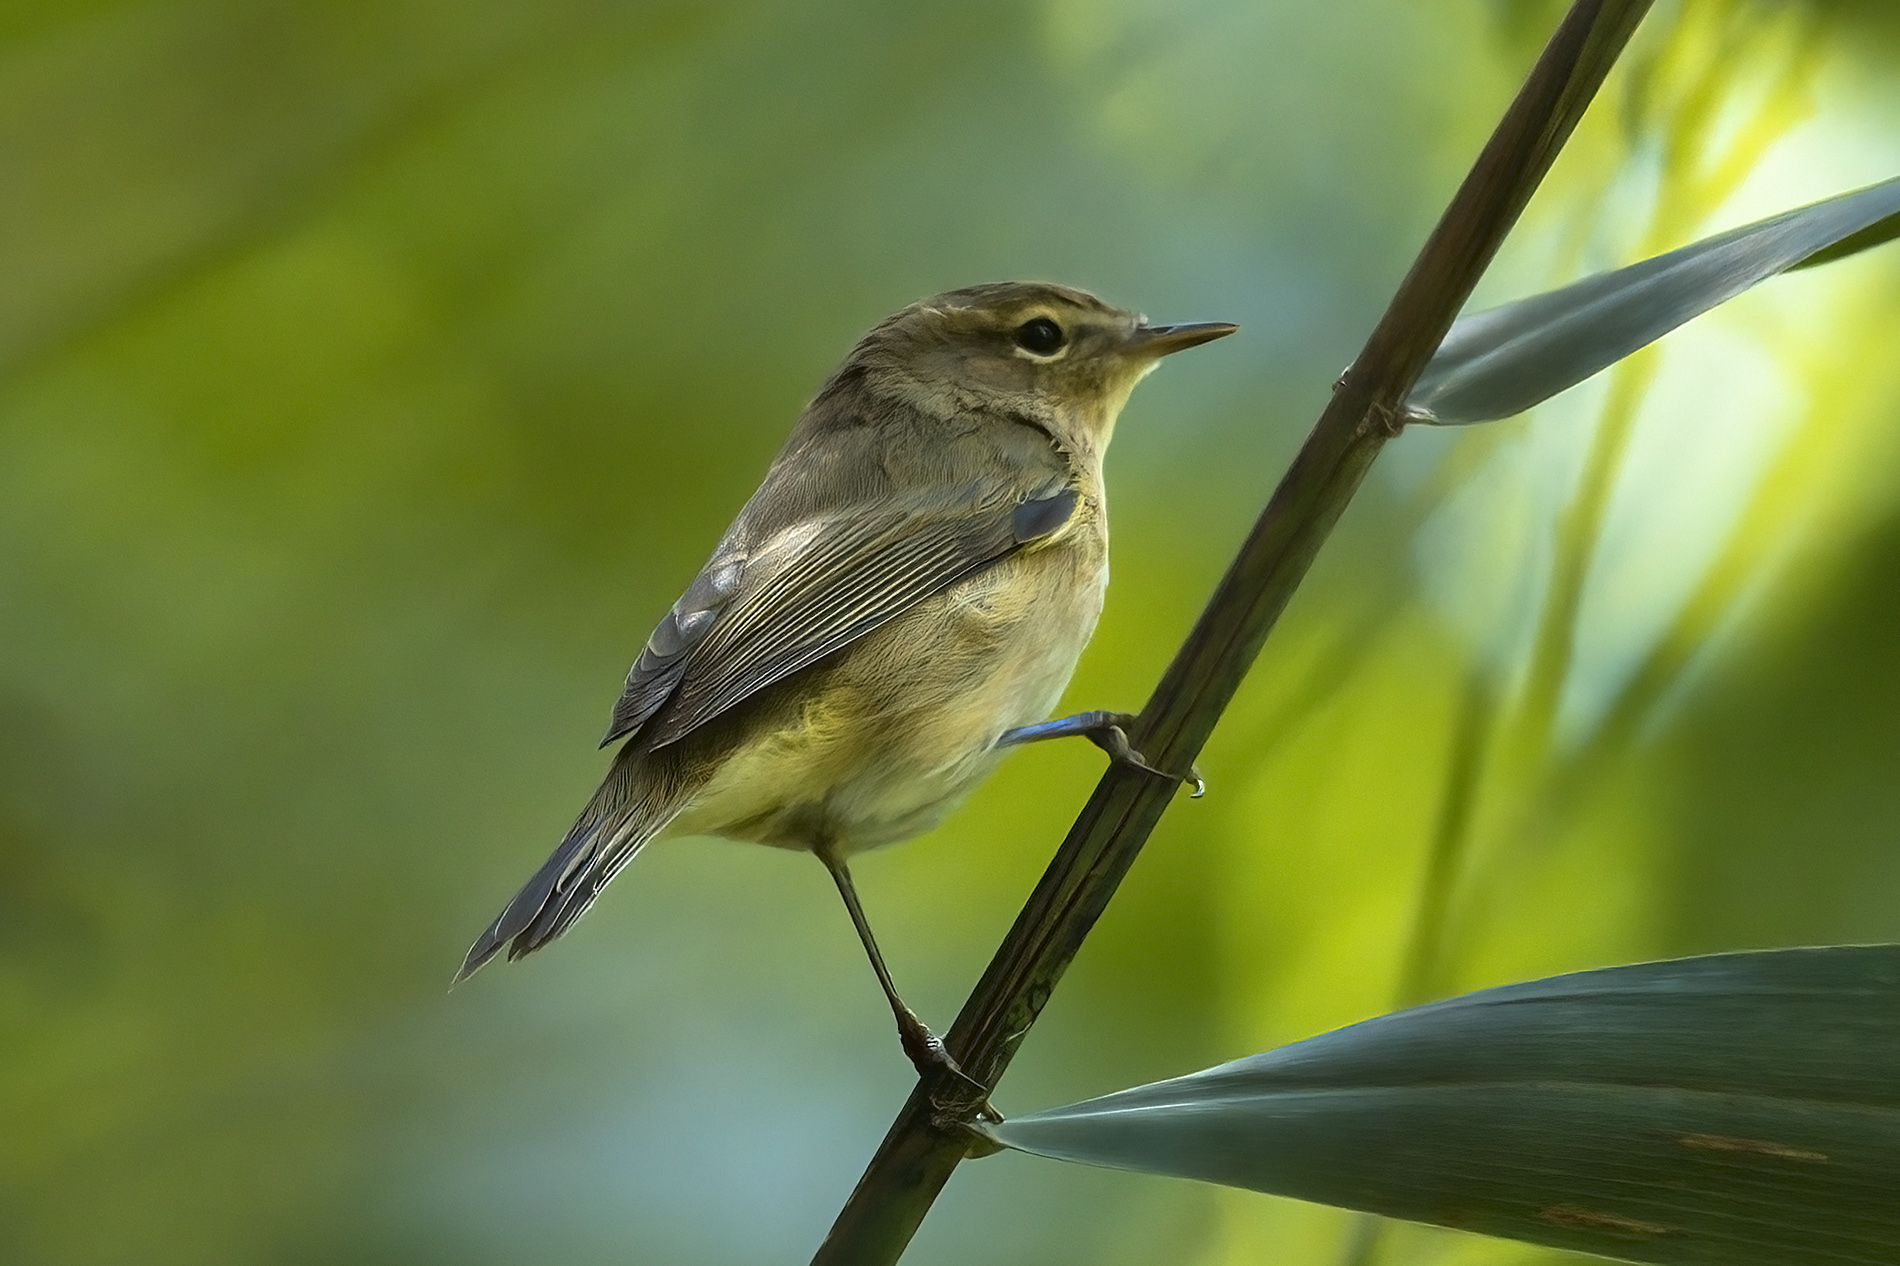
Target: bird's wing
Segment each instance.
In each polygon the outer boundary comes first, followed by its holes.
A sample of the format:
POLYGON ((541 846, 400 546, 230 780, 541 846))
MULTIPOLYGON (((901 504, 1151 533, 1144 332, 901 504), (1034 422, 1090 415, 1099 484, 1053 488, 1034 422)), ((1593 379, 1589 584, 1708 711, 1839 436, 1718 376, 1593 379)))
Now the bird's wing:
POLYGON ((1024 491, 975 486, 953 504, 895 509, 871 505, 812 519, 781 530, 752 550, 722 546, 656 629, 632 669, 602 743, 611 743, 651 724, 647 737, 654 748, 676 741, 732 706, 867 634, 921 601, 1062 527, 1074 513, 1078 493, 1059 478, 1024 491))

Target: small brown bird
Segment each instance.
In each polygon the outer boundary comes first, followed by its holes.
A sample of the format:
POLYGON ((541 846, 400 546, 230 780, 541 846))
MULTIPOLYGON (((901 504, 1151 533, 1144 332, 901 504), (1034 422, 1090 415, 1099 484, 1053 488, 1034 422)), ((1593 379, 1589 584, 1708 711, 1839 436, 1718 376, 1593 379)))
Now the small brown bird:
POLYGON ((905 308, 867 333, 810 403, 758 489, 636 659, 601 745, 624 741, 604 781, 557 849, 468 952, 458 983, 506 946, 516 959, 561 936, 644 845, 659 832, 714 835, 812 852, 830 870, 897 1020, 905 1051, 921 1073, 959 1070, 894 988, 849 878, 851 855, 928 831, 994 767, 1006 745, 1065 735, 1087 735, 1120 761, 1149 769, 1127 743, 1124 714, 1093 712, 1046 723, 1096 625, 1109 569, 1102 458, 1129 392, 1165 355, 1233 333, 1229 323, 1156 326, 1080 291, 1046 283, 998 283, 949 292, 905 308))

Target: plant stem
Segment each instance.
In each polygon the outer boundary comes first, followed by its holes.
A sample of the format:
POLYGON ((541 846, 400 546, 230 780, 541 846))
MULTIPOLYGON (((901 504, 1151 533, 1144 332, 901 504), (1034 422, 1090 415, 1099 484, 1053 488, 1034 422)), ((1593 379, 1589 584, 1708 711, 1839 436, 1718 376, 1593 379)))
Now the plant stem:
MULTIPOLYGON (((1403 406, 1412 386, 1648 8, 1651 0, 1576 0, 1439 222, 1355 363, 1337 389, 1135 726, 1130 738, 1160 769, 1184 771, 1190 766, 1380 448, 1403 425, 1403 406)), ((992 1089, 1178 787, 1143 773, 1111 768, 1093 793, 945 1040, 967 1074, 992 1089)), ((969 1129, 932 1102, 935 1087, 919 1083, 814 1258, 814 1266, 889 1266, 899 1258, 944 1184, 974 1143, 969 1129)))
POLYGON ((1444 792, 1414 916, 1414 922, 1394 1003, 1399 1010, 1418 1005, 1445 994, 1454 956, 1451 952, 1454 896, 1471 849, 1477 810, 1483 790, 1485 765, 1497 711, 1497 698, 1482 665, 1467 668, 1467 680, 1453 736, 1444 792))
POLYGON ((1515 761, 1524 777, 1535 781, 1556 745, 1555 736, 1564 689, 1570 678, 1582 598, 1614 487, 1630 442, 1641 403, 1658 367, 1655 348, 1645 348, 1612 371, 1610 388, 1578 488, 1559 521, 1551 575, 1518 714, 1515 761))

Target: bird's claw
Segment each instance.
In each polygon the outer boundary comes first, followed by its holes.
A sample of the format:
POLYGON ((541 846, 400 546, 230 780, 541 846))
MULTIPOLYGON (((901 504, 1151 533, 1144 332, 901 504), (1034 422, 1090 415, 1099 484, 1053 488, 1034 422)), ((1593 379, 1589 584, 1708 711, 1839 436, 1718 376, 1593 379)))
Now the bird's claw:
POLYGON ((1191 798, 1198 799, 1205 795, 1205 782, 1197 765, 1192 765, 1186 776, 1171 774, 1150 764, 1142 754, 1132 747, 1124 726, 1125 721, 1133 718, 1123 718, 1118 714, 1112 719, 1107 719, 1099 726, 1087 732, 1088 738, 1109 755, 1114 764, 1139 770, 1169 781, 1192 784, 1191 798))
POLYGON ((997 746, 1004 747, 1062 737, 1084 736, 1109 755, 1114 764, 1135 769, 1172 782, 1193 784, 1192 799, 1205 795, 1205 782, 1197 766, 1191 766, 1186 776, 1171 774, 1154 766, 1130 744, 1128 730, 1138 718, 1128 713, 1100 710, 1086 712, 1005 731, 997 740, 997 746))
POLYGON ((974 1119, 998 1124, 1005 1119, 989 1102, 989 1088, 963 1071, 941 1040, 912 1013, 900 1018, 899 1029, 902 1048, 922 1081, 933 1084, 930 1102, 941 1124, 967 1124, 974 1119), (952 1088, 955 1093, 942 1095, 936 1092, 952 1088))

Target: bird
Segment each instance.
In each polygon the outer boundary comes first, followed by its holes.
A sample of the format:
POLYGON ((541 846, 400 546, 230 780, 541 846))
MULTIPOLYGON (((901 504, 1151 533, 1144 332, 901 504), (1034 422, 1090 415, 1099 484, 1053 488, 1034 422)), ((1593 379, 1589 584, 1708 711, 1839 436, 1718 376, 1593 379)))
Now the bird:
POLYGON ((512 960, 543 948, 568 930, 616 875, 657 835, 709 835, 813 853, 830 873, 897 1023, 902 1048, 920 1075, 970 1080, 895 988, 849 874, 853 855, 929 831, 992 770, 1010 746, 1064 736, 1087 736, 1120 763, 1200 787, 1198 772, 1177 776, 1153 768, 1128 742, 1129 715, 1101 709, 1047 721, 1097 624, 1109 572, 1103 459, 1128 394, 1165 356, 1235 333, 1230 322, 1157 325, 1081 290, 1044 282, 1003 282, 952 290, 904 307, 866 332, 808 404, 763 479, 681 597, 658 623, 627 676, 600 746, 620 745, 602 782, 555 850, 471 946, 454 980, 459 984, 504 949, 512 960))

